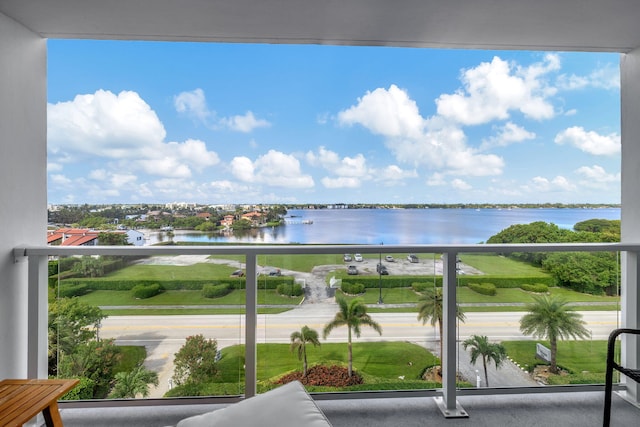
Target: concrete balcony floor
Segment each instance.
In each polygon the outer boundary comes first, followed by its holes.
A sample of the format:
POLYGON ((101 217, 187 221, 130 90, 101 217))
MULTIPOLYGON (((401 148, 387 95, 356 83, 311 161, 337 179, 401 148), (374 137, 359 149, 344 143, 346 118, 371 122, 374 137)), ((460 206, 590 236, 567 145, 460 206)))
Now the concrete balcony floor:
MULTIPOLYGON (((335 427, 404 427, 445 426, 449 427, 468 426, 524 426, 580 426, 585 427, 602 425, 604 392, 577 392, 573 393, 547 393, 477 396, 460 396, 458 401, 469 414, 469 418, 445 419, 431 397, 376 399, 322 400, 317 403, 335 427)), ((61 408, 62 418, 66 427, 111 427, 115 426, 142 427, 158 427, 174 425, 182 418, 220 408, 225 405, 181 405, 93 408, 61 408)), ((640 409, 630 404, 614 394, 612 409, 611 426, 636 426, 640 421, 640 409)))

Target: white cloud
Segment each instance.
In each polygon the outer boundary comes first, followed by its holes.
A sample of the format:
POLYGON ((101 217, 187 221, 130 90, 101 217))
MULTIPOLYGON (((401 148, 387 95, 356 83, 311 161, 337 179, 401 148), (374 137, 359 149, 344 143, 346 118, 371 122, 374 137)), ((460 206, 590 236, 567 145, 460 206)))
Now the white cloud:
POLYGON ((217 118, 217 114, 215 110, 210 110, 207 104, 205 93, 202 89, 198 88, 189 92, 182 92, 174 97, 174 106, 178 112, 187 115, 213 129, 226 128, 237 132, 250 133, 256 128, 267 127, 271 125, 267 120, 256 118, 252 111, 248 111, 243 115, 237 115, 229 117, 217 118))
POLYGON ((621 174, 607 173, 605 169, 598 165, 591 166, 593 167, 584 166, 577 169, 576 173, 584 178, 580 182, 581 185, 592 188, 607 188, 608 184, 620 183, 621 178, 621 174))
POLYGON ((51 174, 49 178, 50 182, 57 185, 66 186, 70 185, 73 181, 64 175, 60 174, 51 174))
POLYGON ((621 149, 621 140, 620 135, 614 133, 607 135, 601 135, 593 131, 587 131, 583 128, 578 126, 574 126, 563 131, 557 134, 554 140, 556 144, 569 144, 574 146, 585 152, 595 155, 614 155, 619 153, 621 149))
POLYGON ((454 179, 451 181, 451 185, 454 189, 461 190, 469 190, 473 187, 466 182, 460 179, 454 179))
POLYGON ((395 85, 391 85, 388 90, 381 88, 376 89, 372 92, 367 92, 363 97, 358 99, 358 103, 343 111, 338 114, 338 122, 344 125, 360 124, 374 133, 392 138, 417 138, 421 137, 424 121, 419 112, 416 102, 410 98, 406 92, 395 85))
POLYGON ((394 183, 394 182, 403 180, 409 178, 416 178, 418 175, 415 170, 402 170, 399 166, 395 165, 390 165, 376 172, 376 179, 379 181, 394 183))
POLYGON ((426 184, 429 186, 442 186, 446 185, 446 183, 444 175, 440 173, 433 173, 427 180, 426 184))
POLYGON ((353 177, 339 177, 335 178, 325 177, 320 180, 324 187, 331 189, 342 188, 358 188, 361 184, 361 180, 357 178, 353 177))
POLYGON ((208 110, 204 93, 202 89, 198 88, 190 92, 182 92, 174 97, 174 106, 179 113, 183 113, 196 118, 201 121, 206 123, 206 122, 211 116, 216 114, 208 110))
POLYGON ((509 122, 498 129, 497 135, 483 141, 480 147, 480 150, 486 150, 495 147, 502 147, 527 140, 535 139, 536 134, 528 131, 522 127, 512 122, 509 122))
POLYGON ((254 129, 262 127, 268 127, 271 125, 268 121, 261 119, 257 119, 251 111, 249 111, 243 115, 238 115, 225 119, 221 119, 221 123, 222 123, 232 130, 241 132, 246 133, 251 133, 254 129))
POLYGON ((104 169, 97 169, 92 171, 88 174, 88 178, 93 180, 100 181, 104 181, 108 179, 108 174, 106 170, 104 169))
POLYGON ((607 90, 619 90, 620 86, 620 72, 619 67, 609 63, 607 63, 591 72, 591 73, 585 76, 581 76, 573 74, 569 75, 563 74, 559 76, 556 83, 559 89, 566 90, 579 90, 589 88, 597 88, 607 90))
POLYGON ((94 94, 78 95, 71 101, 48 105, 48 145, 50 158, 67 163, 80 160, 104 158, 115 161, 109 163, 109 174, 123 174, 142 170, 152 175, 168 177, 190 177, 193 169, 199 172, 220 162, 218 156, 215 152, 207 150, 205 142, 191 139, 184 142, 163 142, 166 135, 164 127, 151 107, 134 92, 124 91, 118 94, 98 89, 94 94))
POLYGON ((561 176, 557 176, 550 180, 541 176, 537 176, 532 179, 530 188, 529 189, 530 191, 543 192, 573 191, 576 189, 576 186, 568 181, 565 177, 561 176))
POLYGON ((52 162, 48 162, 47 165, 47 171, 48 173, 55 172, 59 172, 63 170, 63 166, 59 163, 52 162))
POLYGON ((269 150, 268 154, 258 157, 254 163, 248 157, 237 157, 232 160, 231 165, 232 173, 239 179, 246 182, 251 182, 258 183, 262 185, 289 188, 310 188, 314 186, 314 182, 312 176, 301 173, 300 162, 293 155, 289 155, 275 150, 269 150))
POLYGON ((519 111, 526 116, 537 120, 548 119, 554 116, 554 109, 548 98, 555 92, 542 79, 547 73, 559 69, 559 58, 555 55, 546 55, 543 62, 534 64, 528 67, 517 67, 495 56, 490 63, 482 63, 478 66, 464 71, 461 79, 464 87, 453 94, 443 94, 436 101, 438 114, 458 123, 466 125, 474 125, 487 123, 493 120, 505 120, 509 118, 512 110, 519 111))

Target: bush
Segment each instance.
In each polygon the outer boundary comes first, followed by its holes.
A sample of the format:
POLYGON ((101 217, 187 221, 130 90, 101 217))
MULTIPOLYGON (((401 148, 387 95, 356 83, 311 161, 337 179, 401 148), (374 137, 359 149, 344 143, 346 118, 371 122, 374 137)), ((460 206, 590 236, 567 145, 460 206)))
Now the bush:
POLYGON ((58 291, 58 296, 62 298, 70 298, 87 294, 91 291, 86 284, 78 283, 66 283, 60 285, 58 291))
POLYGON ((88 400, 93 398, 93 393, 95 386, 95 381, 89 378, 85 377, 79 377, 79 383, 72 389, 61 397, 60 400, 88 400))
POLYGON ((203 285, 202 292, 203 297, 208 298, 218 298, 224 296, 228 294, 232 291, 231 285, 228 283, 221 284, 207 284, 203 285))
POLYGON ((157 295, 161 292, 162 288, 159 283, 155 283, 150 285, 144 284, 137 285, 132 288, 133 296, 137 299, 147 299, 157 295))
POLYGON ((301 285, 296 283, 282 283, 277 286, 276 291, 278 294, 286 296, 299 296, 303 294, 303 290, 301 285))
POLYGON ((475 283, 469 283, 468 285, 469 289, 470 289, 478 293, 483 295, 494 296, 497 294, 497 290, 495 285, 491 283, 483 283, 479 284, 475 283))
POLYGON ((431 289, 435 286, 434 285, 433 283, 421 282, 415 282, 411 284, 411 288, 416 292, 421 293, 425 291, 427 289, 431 289))
POLYGON ((365 288, 364 284, 360 283, 353 283, 345 282, 343 281, 341 285, 341 289, 345 294, 352 295, 358 295, 364 293, 365 289, 365 288))
POLYGON ((539 283, 537 283, 532 285, 530 284, 523 284, 520 286, 522 290, 530 292, 539 293, 546 293, 549 291, 549 287, 545 284, 539 283))

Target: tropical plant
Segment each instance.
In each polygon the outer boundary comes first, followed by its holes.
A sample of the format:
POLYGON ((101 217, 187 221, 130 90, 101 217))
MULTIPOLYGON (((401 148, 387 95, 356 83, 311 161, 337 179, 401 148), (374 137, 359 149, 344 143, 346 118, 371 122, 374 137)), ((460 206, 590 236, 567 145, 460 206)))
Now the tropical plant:
POLYGON ((209 381, 214 377, 217 372, 217 341, 214 339, 207 339, 201 334, 187 337, 185 343, 175 355, 174 362, 174 371, 173 380, 177 386, 188 383, 201 383, 209 381))
POLYGON ((152 384, 157 387, 158 383, 158 373, 149 370, 141 364, 128 372, 120 372, 115 375, 115 384, 110 396, 113 398, 136 398, 139 394, 143 397, 148 397, 149 393, 149 385, 152 384))
POLYGON ((367 307, 360 299, 356 298, 348 302, 342 297, 336 296, 336 302, 338 303, 339 309, 333 320, 328 323, 324 328, 323 335, 325 339, 330 333, 334 329, 341 326, 347 326, 348 330, 348 376, 352 377, 352 333, 357 337, 361 336, 361 326, 368 326, 372 328, 381 335, 382 331, 382 327, 367 314, 367 307))
POLYGON ((589 337, 589 332, 585 327, 585 323, 582 319, 582 315, 572 310, 568 305, 567 301, 558 297, 545 296, 533 296, 533 302, 525 306, 528 313, 523 316, 520 321, 520 329, 524 334, 531 335, 537 338, 549 340, 551 356, 550 365, 550 372, 557 374, 558 372, 556 359, 557 351, 557 340, 571 337, 575 339, 589 337))
POLYGON ((465 350, 470 348, 471 358, 471 362, 474 366, 479 356, 482 358, 483 367, 486 385, 488 388, 489 384, 487 369, 487 362, 494 361, 496 369, 498 369, 507 356, 505 347, 498 343, 490 343, 487 336, 473 335, 462 343, 465 350))
POLYGON ((298 358, 299 360, 303 361, 303 377, 307 377, 307 366, 308 368, 306 349, 306 344, 308 343, 314 346, 320 346, 319 336, 317 331, 306 326, 302 327, 300 331, 294 331, 290 337, 291 342, 290 349, 293 352, 297 352, 298 358))
MULTIPOLYGON (((423 295, 420 299, 418 305, 418 312, 417 319, 422 321, 423 325, 429 322, 433 326, 438 326, 440 341, 440 356, 442 359, 443 327, 443 301, 442 290, 439 288, 428 288, 423 291, 423 295)), ((458 304, 456 312, 456 315, 459 320, 465 322, 465 315, 458 304)))

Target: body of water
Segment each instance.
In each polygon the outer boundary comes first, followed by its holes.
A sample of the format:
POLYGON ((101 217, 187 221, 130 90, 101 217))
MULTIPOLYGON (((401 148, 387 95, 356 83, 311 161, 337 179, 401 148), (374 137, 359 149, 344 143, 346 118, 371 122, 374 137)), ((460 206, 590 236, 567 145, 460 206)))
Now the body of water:
MULTIPOLYGON (((177 230, 172 240, 206 243, 218 242, 229 243, 283 244, 289 243, 318 244, 471 244, 483 242, 511 225, 542 221, 555 224, 562 228, 571 229, 578 222, 590 219, 620 219, 620 208, 584 209, 514 209, 334 209, 312 210, 289 210, 287 219, 289 224, 277 227, 252 230, 244 234, 212 234, 177 230)), ((147 245, 168 240, 166 233, 151 232, 147 245)))

